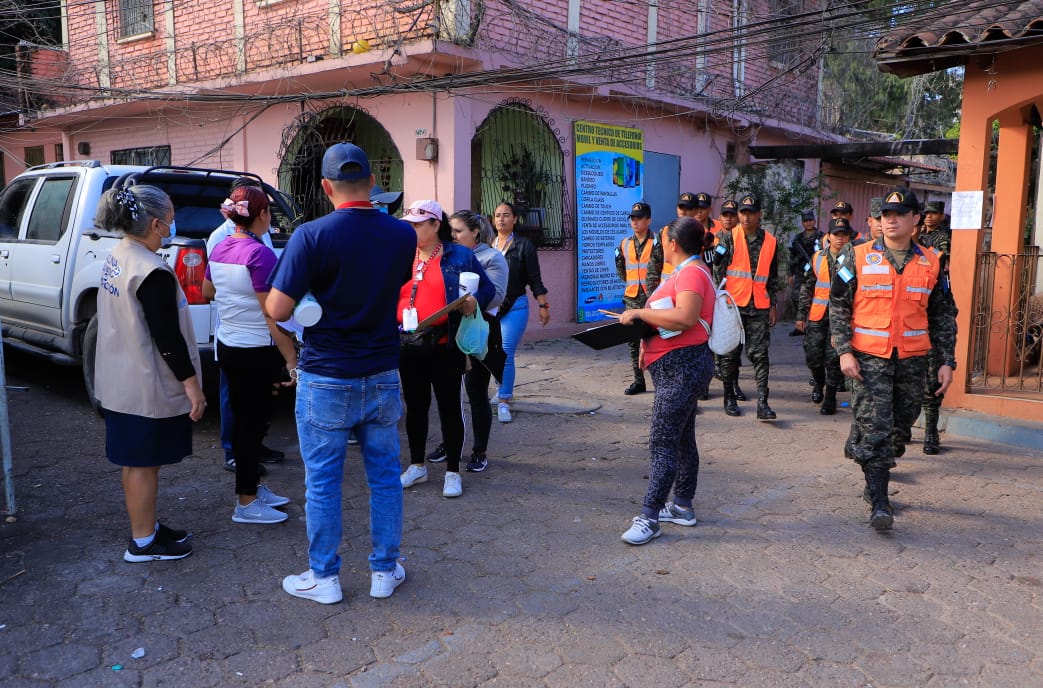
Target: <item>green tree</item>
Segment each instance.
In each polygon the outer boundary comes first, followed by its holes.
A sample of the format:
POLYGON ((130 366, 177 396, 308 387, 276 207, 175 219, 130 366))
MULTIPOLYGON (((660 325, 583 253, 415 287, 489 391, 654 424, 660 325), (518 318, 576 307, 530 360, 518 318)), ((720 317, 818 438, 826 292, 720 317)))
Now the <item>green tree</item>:
POLYGON ((877 41, 883 34, 893 30, 894 11, 901 10, 888 0, 873 0, 860 4, 865 19, 855 26, 833 33, 822 66, 822 127, 855 138, 884 134, 895 139, 942 138, 959 118, 963 78, 963 68, 956 68, 902 79, 879 71, 871 58, 877 41))

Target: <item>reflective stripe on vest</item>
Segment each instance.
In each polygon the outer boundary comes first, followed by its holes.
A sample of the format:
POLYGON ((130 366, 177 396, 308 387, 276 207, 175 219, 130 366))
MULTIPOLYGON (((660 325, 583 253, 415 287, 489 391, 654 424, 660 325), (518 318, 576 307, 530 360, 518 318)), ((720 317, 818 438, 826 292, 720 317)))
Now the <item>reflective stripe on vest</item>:
POLYGON ((931 347, 928 329, 927 301, 939 277, 940 260, 933 252, 921 250, 914 245, 914 255, 904 268, 902 274, 897 274, 884 252, 872 243, 865 243, 855 247, 854 260, 849 267, 857 273, 858 283, 852 306, 852 349, 887 359, 896 349, 899 358, 926 355, 931 347))
POLYGON ((828 311, 829 299, 831 282, 827 257, 824 252, 820 251, 813 257, 816 280, 809 316, 809 321, 818 322, 824 318, 828 311))
POLYGON ((640 258, 636 253, 636 243, 632 237, 624 238, 620 246, 626 261, 626 287, 623 295, 632 298, 638 296, 647 276, 647 268, 655 240, 654 235, 648 234, 640 258))
POLYGON ((736 225, 732 230, 733 243, 732 258, 726 273, 727 281, 725 287, 732 295, 737 305, 741 307, 749 305, 752 297, 753 305, 759 309, 767 309, 772 305, 766 288, 771 264, 776 248, 776 240, 772 234, 765 232, 755 274, 751 269, 749 251, 744 231, 740 225, 736 225))

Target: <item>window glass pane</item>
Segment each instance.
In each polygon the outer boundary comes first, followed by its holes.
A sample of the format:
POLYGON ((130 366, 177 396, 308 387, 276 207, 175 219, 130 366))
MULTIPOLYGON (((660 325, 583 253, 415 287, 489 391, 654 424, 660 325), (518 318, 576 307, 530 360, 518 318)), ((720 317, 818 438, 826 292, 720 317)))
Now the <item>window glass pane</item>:
POLYGON ((26 239, 56 242, 61 236, 64 230, 66 210, 71 190, 75 182, 75 178, 50 178, 44 181, 43 187, 35 202, 26 234, 26 239))
POLYGON ((10 239, 16 237, 29 196, 36 182, 36 179, 22 179, 14 182, 4 189, 0 197, 0 239, 10 239))

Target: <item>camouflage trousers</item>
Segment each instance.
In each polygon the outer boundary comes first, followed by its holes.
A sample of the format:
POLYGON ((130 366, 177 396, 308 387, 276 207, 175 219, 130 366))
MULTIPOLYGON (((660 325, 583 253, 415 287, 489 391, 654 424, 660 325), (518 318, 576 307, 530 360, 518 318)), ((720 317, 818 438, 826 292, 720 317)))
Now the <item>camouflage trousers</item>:
POLYGON ((911 428, 920 413, 927 363, 927 356, 898 359, 896 354, 886 359, 859 352, 854 352, 860 366, 861 381, 852 379, 851 405, 853 418, 850 434, 845 446, 845 456, 864 467, 892 468, 896 465, 895 459, 904 454, 905 444, 911 440, 911 428))
POLYGON ((943 395, 936 396, 936 393, 940 386, 938 379, 938 372, 943 362, 942 357, 933 347, 927 355, 928 364, 922 401, 922 405, 925 410, 929 410, 937 412, 940 408, 942 403, 943 395))
MULTIPOLYGON (((632 363, 633 377, 635 381, 644 382, 644 374, 638 363, 639 359, 640 341, 630 341, 628 345, 630 352, 632 363)), ((626 310, 635 309, 644 307, 647 301, 647 294, 642 290, 637 297, 623 297, 624 306, 626 310)))
POLYGON ((824 370, 824 380, 826 385, 840 387, 843 382, 843 376, 839 364, 839 357, 831 342, 829 319, 827 314, 821 321, 807 321, 805 325, 805 334, 803 340, 803 347, 806 364, 816 379, 815 372, 824 370))
MULTIPOLYGON (((767 389, 770 365, 769 359, 770 331, 768 324, 768 310, 742 308, 740 312, 745 335, 745 346, 746 354, 753 366, 758 390, 767 389)), ((741 345, 731 352, 720 356, 720 366, 724 380, 731 380, 737 377, 742 349, 741 345)))

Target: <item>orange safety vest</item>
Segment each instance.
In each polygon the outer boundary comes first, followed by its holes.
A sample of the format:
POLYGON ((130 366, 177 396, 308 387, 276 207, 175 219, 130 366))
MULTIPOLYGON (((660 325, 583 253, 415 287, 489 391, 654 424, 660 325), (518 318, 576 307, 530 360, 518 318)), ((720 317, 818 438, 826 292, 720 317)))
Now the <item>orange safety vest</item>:
POLYGON ((646 280, 648 263, 652 253, 653 246, 657 239, 653 233, 649 233, 640 257, 636 253, 636 243, 632 236, 623 239, 620 246, 626 262, 626 287, 623 295, 632 298, 637 297, 646 280))
POLYGON ((816 253, 813 258, 813 267, 816 277, 816 282, 809 314, 809 321, 820 322, 828 311, 831 281, 827 257, 824 250, 816 253))
POLYGON ((737 225, 732 229, 733 245, 733 253, 731 262, 726 273, 727 278, 726 287, 738 306, 743 307, 749 305, 752 296, 754 306, 759 309, 769 309, 771 302, 767 290, 767 284, 771 262, 775 254, 777 240, 772 234, 765 232, 765 237, 759 256, 756 273, 751 272, 749 251, 742 225, 737 225))
POLYGON ((929 296, 939 278, 940 260, 932 253, 923 251, 914 243, 911 248, 917 253, 907 264, 901 274, 897 274, 884 253, 872 243, 861 244, 855 248, 855 259, 849 269, 857 271, 858 288, 853 300, 851 345, 855 350, 882 358, 890 357, 893 350, 897 350, 899 359, 925 355, 932 349, 928 331, 927 304, 929 296))
MULTIPOLYGON (((664 262, 661 274, 663 278, 673 273, 675 269, 675 266, 664 259, 664 262)), ((667 232, 669 225, 663 227, 660 233, 660 243, 665 246, 667 238, 667 232)))

